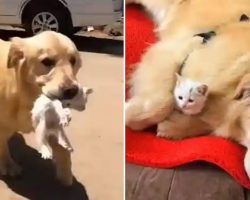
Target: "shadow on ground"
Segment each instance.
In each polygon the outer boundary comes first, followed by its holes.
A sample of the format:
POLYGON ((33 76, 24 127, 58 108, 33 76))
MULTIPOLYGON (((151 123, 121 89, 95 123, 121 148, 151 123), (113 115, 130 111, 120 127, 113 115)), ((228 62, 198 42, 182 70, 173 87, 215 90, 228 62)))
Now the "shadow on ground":
MULTIPOLYGON (((110 54, 116 56, 123 56, 123 42, 124 41, 101 38, 87 37, 76 35, 71 36, 72 41, 73 40, 80 51, 110 54)), ((8 40, 9 38, 17 36, 20 37, 27 37, 27 35, 24 31, 8 30, 0 30, 0 38, 4 40, 8 40)))
POLYGON ((55 179, 55 175, 52 161, 42 159, 37 151, 26 144, 22 135, 16 134, 10 141, 10 148, 12 156, 16 162, 22 166, 23 170, 22 176, 16 179, 6 178, 1 178, 8 186, 12 190, 16 193, 27 198, 31 200, 87 200, 89 199, 84 186, 80 183, 74 178, 74 182, 72 186, 68 187, 63 186, 55 179))

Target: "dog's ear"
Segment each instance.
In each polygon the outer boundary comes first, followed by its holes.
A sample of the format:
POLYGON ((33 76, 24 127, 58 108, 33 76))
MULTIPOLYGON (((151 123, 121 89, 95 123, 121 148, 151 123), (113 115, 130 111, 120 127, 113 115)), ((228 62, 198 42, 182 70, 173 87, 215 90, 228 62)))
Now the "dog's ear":
POLYGON ((240 84, 238 85, 236 89, 234 94, 233 99, 236 99, 237 100, 245 97, 248 96, 248 95, 250 91, 250 82, 242 84, 240 84))
POLYGON ((234 99, 240 99, 245 97, 248 96, 249 92, 250 94, 250 74, 245 74, 247 75, 244 75, 238 84, 235 90, 235 92, 233 98, 234 99))
POLYGON ((244 99, 250 96, 250 87, 240 87, 242 88, 237 88, 234 94, 233 99, 239 100, 240 99, 244 99))
POLYGON ((25 57, 24 56, 24 43, 23 39, 22 39, 18 37, 15 37, 11 38, 11 43, 8 55, 7 62, 7 67, 10 68, 16 67, 21 65, 24 61, 25 57))

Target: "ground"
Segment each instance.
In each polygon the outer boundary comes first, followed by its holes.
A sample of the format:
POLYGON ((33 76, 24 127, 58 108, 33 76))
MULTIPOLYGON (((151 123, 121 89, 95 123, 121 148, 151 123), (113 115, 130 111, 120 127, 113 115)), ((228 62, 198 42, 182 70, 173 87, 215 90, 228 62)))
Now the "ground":
MULTIPOLYGON (((74 36, 72 38, 75 42, 80 50, 83 61, 83 67, 80 71, 78 78, 82 84, 93 88, 94 93, 90 95, 86 111, 82 112, 73 112, 73 119, 67 131, 75 151, 72 153, 73 173, 75 178, 74 185, 68 189, 61 186, 54 180, 53 165, 50 161, 46 161, 40 158, 36 148, 33 134, 22 135, 16 135, 10 143, 11 150, 13 154, 14 159, 24 167, 23 176, 18 179, 3 179, 0 182, 0 200, 21 200, 25 199, 40 200, 118 200, 123 198, 123 60, 122 55, 123 49, 121 41, 100 38, 98 39, 90 37, 74 36)), ((24 36, 23 32, 9 31, 0 31, 0 38, 6 39, 17 35, 24 36)))

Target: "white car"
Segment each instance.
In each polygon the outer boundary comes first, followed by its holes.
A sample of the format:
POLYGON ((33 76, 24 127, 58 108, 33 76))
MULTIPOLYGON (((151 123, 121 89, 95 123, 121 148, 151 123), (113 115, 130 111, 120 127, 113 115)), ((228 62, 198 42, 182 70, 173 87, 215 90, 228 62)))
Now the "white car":
POLYGON ((23 27, 28 33, 33 35, 42 31, 47 30, 52 30, 64 33, 65 34, 71 34, 79 31, 82 27, 87 26, 99 26, 104 25, 111 24, 120 19, 122 15, 123 4, 123 0, 0 0, 0 25, 10 25, 19 27, 23 27))

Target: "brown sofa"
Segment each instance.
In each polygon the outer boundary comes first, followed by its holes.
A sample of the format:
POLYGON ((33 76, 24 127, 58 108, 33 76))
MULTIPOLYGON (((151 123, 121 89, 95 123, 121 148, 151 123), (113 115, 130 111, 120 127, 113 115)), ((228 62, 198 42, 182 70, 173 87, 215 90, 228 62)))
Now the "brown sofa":
POLYGON ((196 162, 171 169, 160 169, 145 167, 127 163, 126 166, 126 200, 250 200, 250 190, 245 189, 240 185, 228 174, 216 166, 205 162, 196 162))

